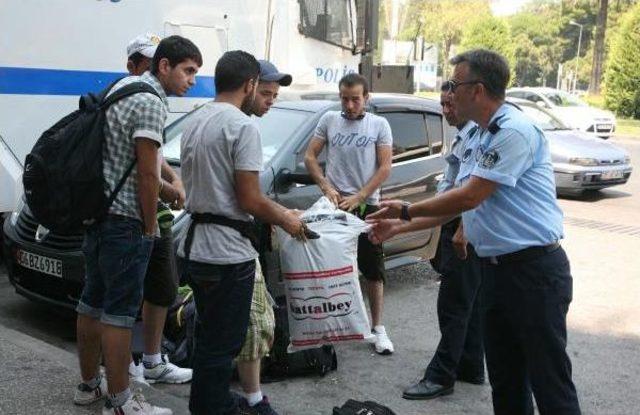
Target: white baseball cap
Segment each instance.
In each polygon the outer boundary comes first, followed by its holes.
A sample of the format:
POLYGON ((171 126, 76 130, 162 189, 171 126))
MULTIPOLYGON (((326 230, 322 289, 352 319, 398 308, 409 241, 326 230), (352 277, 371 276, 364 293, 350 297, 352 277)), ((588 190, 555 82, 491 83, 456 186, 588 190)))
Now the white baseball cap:
POLYGON ((157 47, 161 40, 160 37, 152 33, 145 33, 147 34, 140 35, 135 38, 128 44, 127 49, 127 58, 137 52, 148 58, 153 58, 157 47))

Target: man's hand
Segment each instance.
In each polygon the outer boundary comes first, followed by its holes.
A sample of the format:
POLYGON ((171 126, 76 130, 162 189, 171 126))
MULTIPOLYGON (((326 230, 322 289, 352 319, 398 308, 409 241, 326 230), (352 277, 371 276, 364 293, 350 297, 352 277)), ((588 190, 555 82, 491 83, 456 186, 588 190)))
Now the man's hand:
POLYGON ((322 189, 324 196, 328 198, 330 202, 334 204, 334 206, 339 207, 340 202, 342 198, 338 191, 329 185, 325 186, 327 187, 322 188, 322 189))
POLYGON ((467 257, 467 246, 468 242, 465 237, 464 234, 462 222, 461 222, 452 238, 452 244, 458 258, 465 260, 467 257))
POLYGON ((398 234, 400 230, 399 227, 404 223, 400 220, 396 219, 387 219, 375 220, 367 219, 367 223, 370 223, 372 226, 368 234, 369 239, 372 243, 376 244, 380 244, 398 234))
POLYGON ((306 237, 305 232, 306 228, 306 224, 300 219, 300 215, 296 211, 290 210, 286 210, 284 214, 284 219, 281 225, 282 228, 294 238, 302 242, 306 241, 306 237))
POLYGON ((397 200, 389 200, 387 201, 382 201, 379 206, 380 208, 379 210, 367 216, 367 219, 395 219, 400 217, 401 212, 403 204, 403 201, 397 200))
POLYGON ((343 197, 338 206, 339 208, 348 212, 352 211, 358 207, 363 203, 365 199, 358 192, 357 194, 345 197, 343 197))
POLYGON ((170 184, 176 189, 178 196, 172 203, 171 208, 176 210, 183 209, 186 199, 186 193, 183 185, 181 180, 176 180, 170 184))

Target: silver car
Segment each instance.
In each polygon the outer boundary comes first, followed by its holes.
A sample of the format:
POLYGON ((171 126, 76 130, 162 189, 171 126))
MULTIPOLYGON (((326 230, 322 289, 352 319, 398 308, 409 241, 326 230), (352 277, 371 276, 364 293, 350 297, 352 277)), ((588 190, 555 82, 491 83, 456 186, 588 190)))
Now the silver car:
POLYGON ((587 190, 597 190, 612 186, 624 184, 628 181, 632 170, 629 153, 624 149, 608 142, 600 140, 587 133, 569 127, 550 112, 527 100, 509 99, 510 102, 514 103, 544 131, 549 142, 558 193, 581 193, 587 190))

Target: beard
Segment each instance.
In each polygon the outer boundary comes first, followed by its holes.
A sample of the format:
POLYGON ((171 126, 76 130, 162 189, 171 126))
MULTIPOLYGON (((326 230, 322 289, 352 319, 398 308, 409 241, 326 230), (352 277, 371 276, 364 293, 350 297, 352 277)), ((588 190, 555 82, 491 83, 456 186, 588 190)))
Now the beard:
POLYGON ((245 98, 241 105, 240 110, 247 115, 250 116, 254 113, 255 97, 254 97, 250 95, 246 97, 245 98))

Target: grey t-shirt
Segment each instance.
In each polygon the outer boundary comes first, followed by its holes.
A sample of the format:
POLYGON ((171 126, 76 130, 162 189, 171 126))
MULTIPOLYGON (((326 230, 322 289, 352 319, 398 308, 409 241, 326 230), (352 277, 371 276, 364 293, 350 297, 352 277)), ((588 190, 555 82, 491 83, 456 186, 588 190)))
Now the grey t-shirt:
MULTIPOLYGON (((191 123, 186 127, 181 140, 181 173, 186 192, 186 209, 190 212, 219 214, 233 219, 248 221, 252 220, 252 216, 240 209, 235 194, 235 170, 260 171, 262 167, 262 149, 259 131, 251 119, 236 107, 230 104, 213 102, 206 105, 191 123)), ((256 259, 258 254, 247 239, 234 229, 216 224, 199 224, 196 228, 191 248, 190 259, 200 262, 214 264, 236 264, 256 259)), ((187 226, 180 237, 178 255, 184 257, 184 242, 187 226)))
MULTIPOLYGON (((376 172, 378 167, 376 150, 378 146, 392 146, 392 134, 388 121, 384 118, 367 112, 362 120, 351 120, 344 118, 339 111, 329 111, 321 117, 315 131, 315 137, 324 140, 327 153, 326 178, 342 194, 352 195, 360 191, 376 172)), ((372 205, 378 205, 381 192, 377 189, 367 198, 366 203, 372 205)))

